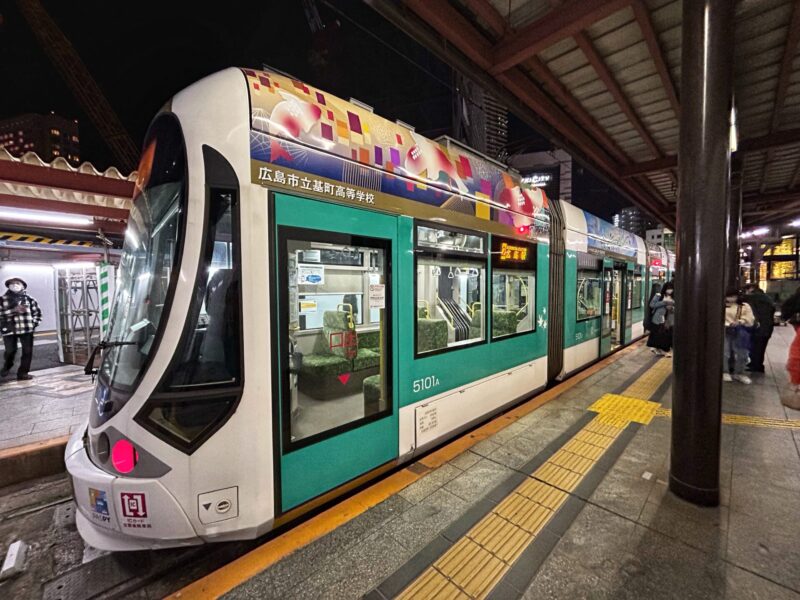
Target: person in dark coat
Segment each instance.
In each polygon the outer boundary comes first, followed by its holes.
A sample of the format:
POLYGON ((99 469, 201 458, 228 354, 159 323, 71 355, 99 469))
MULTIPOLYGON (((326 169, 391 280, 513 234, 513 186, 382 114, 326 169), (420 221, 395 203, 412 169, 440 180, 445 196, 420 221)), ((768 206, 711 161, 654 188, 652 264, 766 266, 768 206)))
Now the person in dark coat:
POLYGON ((770 338, 773 334, 775 306, 772 300, 755 284, 746 285, 744 299, 751 307, 757 320, 757 327, 751 334, 751 346, 749 354, 749 363, 747 367, 748 371, 761 373, 765 372, 764 361, 765 351, 770 338))
POLYGON ((0 373, 0 377, 5 377, 11 370, 17 350, 18 342, 22 347, 22 355, 17 374, 17 380, 29 380, 33 378, 29 374, 32 359, 34 331, 41 321, 42 317, 42 312, 36 300, 26 294, 27 284, 22 278, 15 277, 5 280, 6 293, 0 296, 0 328, 5 348, 4 363, 0 373))
POLYGON ((672 342, 672 330, 674 323, 674 285, 670 282, 666 282, 660 291, 652 296, 648 306, 651 311, 651 325, 647 345, 654 354, 661 356, 671 356, 672 342))

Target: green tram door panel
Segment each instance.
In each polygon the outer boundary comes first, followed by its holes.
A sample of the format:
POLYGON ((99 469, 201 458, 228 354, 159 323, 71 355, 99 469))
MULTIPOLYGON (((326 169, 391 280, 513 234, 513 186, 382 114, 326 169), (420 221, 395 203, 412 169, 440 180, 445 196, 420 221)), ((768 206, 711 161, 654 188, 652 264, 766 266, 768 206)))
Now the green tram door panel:
POLYGON ((613 300, 613 261, 608 259, 604 259, 602 272, 603 280, 603 290, 601 320, 600 353, 601 357, 608 355, 612 349, 612 322, 613 300))
POLYGON ((397 261, 397 217, 281 194, 274 194, 275 229, 273 255, 277 284, 274 335, 276 387, 275 407, 278 469, 281 513, 287 511, 398 457, 398 408, 394 376, 397 372, 396 325, 392 307, 397 305, 392 270, 397 261))

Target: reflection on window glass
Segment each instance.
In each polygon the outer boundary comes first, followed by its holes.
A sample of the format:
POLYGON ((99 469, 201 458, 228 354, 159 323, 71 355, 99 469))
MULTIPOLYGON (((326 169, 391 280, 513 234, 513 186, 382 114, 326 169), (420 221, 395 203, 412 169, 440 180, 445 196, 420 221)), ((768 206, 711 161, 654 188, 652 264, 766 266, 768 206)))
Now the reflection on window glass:
MULTIPOLYGON (((175 269, 181 235, 180 224, 185 202, 185 155, 182 136, 176 119, 164 115, 155 121, 149 132, 140 166, 133 206, 130 212, 119 270, 108 341, 123 344, 112 346, 104 354, 100 370, 102 378, 114 388, 129 391, 143 371, 154 345, 161 318, 171 302, 168 291, 175 269)), ((120 400, 116 400, 116 409, 120 407, 120 400)))
POLYGON ((345 237, 353 243, 333 244, 320 232, 306 232, 312 239, 286 239, 285 281, 288 285, 287 327, 288 387, 284 393, 288 399, 291 442, 297 442, 390 410, 386 373, 387 323, 386 248, 368 246, 363 238, 331 235, 332 239, 345 237))
POLYGON ((602 284, 600 272, 596 271, 579 270, 577 274, 577 320, 593 318, 600 316, 602 296, 602 284))
POLYGON ((210 196, 207 254, 200 270, 206 275, 199 279, 194 300, 200 303, 199 307, 194 308, 192 329, 189 338, 183 341, 179 353, 180 361, 170 374, 169 387, 175 389, 191 386, 233 384, 240 379, 240 313, 239 266, 233 262, 234 246, 238 241, 234 236, 232 213, 236 202, 236 193, 230 190, 212 190, 210 196))
POLYGON ((534 273, 522 271, 505 271, 494 269, 492 275, 492 337, 496 338, 534 330, 533 302, 535 289, 534 284, 534 273))
POLYGON ((449 251, 457 251, 467 253, 484 254, 484 238, 478 235, 474 235, 458 231, 454 231, 419 225, 417 228, 417 244, 421 247, 449 251))
POLYGON ((643 285, 643 278, 640 272, 637 271, 634 275, 633 282, 632 304, 632 308, 636 309, 642 307, 643 285))
POLYGON ((633 282, 629 275, 626 278, 626 309, 629 310, 632 308, 633 286, 633 282))
POLYGON ((485 263, 437 256, 420 256, 417 265, 417 352, 420 354, 472 343, 485 339, 485 320, 483 310, 485 263))

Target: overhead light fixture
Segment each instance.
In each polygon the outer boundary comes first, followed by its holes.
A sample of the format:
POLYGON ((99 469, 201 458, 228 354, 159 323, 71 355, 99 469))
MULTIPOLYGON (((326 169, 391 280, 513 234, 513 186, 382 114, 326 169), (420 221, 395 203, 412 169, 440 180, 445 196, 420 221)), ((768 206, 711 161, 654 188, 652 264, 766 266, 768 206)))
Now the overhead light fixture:
POLYGON ((744 232, 739 236, 743 239, 747 239, 753 237, 759 237, 769 234, 770 229, 766 227, 762 227, 746 232, 744 232))
POLYGON ((730 116, 729 142, 730 148, 730 152, 733 153, 737 151, 738 143, 738 134, 736 120, 736 110, 735 106, 732 106, 730 116))
POLYGON ((0 209, 0 219, 33 223, 64 225, 92 225, 93 221, 90 217, 82 216, 73 216, 21 209, 0 209))
POLYGON ((796 227, 800 227, 800 219, 795 219, 789 223, 789 226, 796 227))

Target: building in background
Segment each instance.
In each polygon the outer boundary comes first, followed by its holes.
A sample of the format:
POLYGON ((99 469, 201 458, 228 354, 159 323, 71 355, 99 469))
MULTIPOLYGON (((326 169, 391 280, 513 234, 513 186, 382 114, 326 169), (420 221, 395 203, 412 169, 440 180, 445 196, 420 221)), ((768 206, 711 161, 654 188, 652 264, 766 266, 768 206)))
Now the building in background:
POLYGON ((631 206, 621 209, 621 211, 613 216, 613 221, 614 225, 639 236, 645 238, 646 232, 652 228, 656 227, 656 223, 651 220, 646 214, 636 207, 631 206))
POLYGON ((507 108, 483 88, 460 74, 455 74, 457 92, 453 97, 453 137, 466 144, 471 148, 495 160, 505 163, 507 158, 508 129, 509 121, 507 108))
POLYGON ((20 156, 27 152, 35 152, 44 162, 50 162, 56 158, 62 157, 75 166, 80 163, 80 150, 78 124, 77 120, 70 120, 52 113, 45 115, 31 113, 21 115, 0 121, 0 147, 5 147, 9 153, 15 156, 20 156))
POLYGON ((645 237, 646 241, 655 244, 661 245, 673 251, 675 250, 675 233, 671 230, 660 224, 657 227, 647 229, 645 237))

